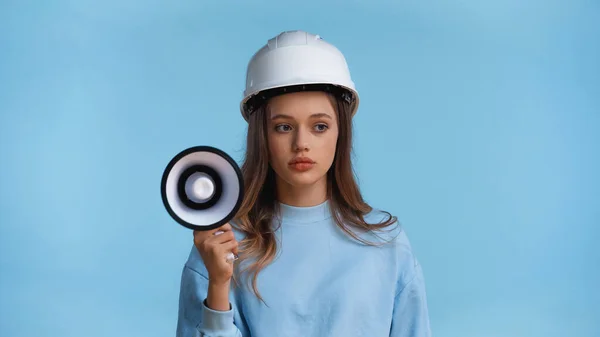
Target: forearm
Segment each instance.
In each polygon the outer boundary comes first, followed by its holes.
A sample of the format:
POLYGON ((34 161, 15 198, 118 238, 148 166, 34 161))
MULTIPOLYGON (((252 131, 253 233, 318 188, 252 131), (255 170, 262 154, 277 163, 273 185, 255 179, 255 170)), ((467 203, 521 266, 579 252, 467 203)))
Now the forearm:
POLYGON ((211 285, 207 277, 197 271, 202 269, 198 265, 195 270, 188 267, 184 268, 181 285, 179 301, 179 312, 176 337, 195 337, 199 335, 205 337, 214 337, 218 336, 235 337, 241 337, 242 334, 239 328, 234 324, 235 304, 230 302, 228 298, 229 294, 229 285, 225 285, 219 286, 211 285), (215 309, 208 305, 209 298, 215 309))
POLYGON ((231 309, 229 298, 230 282, 222 283, 224 284, 216 284, 209 281, 206 303, 207 306, 212 309, 218 311, 227 311, 231 309))

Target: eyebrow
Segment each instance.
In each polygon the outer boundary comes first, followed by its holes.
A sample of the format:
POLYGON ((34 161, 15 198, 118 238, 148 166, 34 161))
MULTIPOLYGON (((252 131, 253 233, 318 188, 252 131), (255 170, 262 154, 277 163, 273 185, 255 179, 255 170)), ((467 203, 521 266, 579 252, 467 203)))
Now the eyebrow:
MULTIPOLYGON (((332 119, 330 115, 325 113, 316 113, 311 115, 310 114, 310 118, 327 118, 332 119)), ((276 114, 271 117, 271 121, 272 120, 279 118, 289 119, 293 119, 293 117, 285 114, 276 114)))

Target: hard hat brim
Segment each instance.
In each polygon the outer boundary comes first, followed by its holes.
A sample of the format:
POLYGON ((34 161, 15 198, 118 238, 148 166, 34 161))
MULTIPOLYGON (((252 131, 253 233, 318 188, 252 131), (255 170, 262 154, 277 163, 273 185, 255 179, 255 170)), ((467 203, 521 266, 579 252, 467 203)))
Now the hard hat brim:
POLYGON ((320 91, 333 94, 336 98, 341 99, 350 105, 350 113, 352 118, 356 114, 359 104, 359 98, 358 93, 354 88, 332 83, 316 81, 311 83, 303 83, 288 85, 275 85, 247 95, 242 101, 240 105, 241 112, 245 120, 249 121, 250 115, 262 106, 270 99, 277 96, 289 93, 309 91, 320 91))

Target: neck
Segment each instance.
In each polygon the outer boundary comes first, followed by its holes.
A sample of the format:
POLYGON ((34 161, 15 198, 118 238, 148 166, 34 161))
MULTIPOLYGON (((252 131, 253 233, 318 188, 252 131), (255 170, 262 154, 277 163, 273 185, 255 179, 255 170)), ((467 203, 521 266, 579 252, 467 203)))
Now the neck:
POLYGON ((309 185, 295 186, 291 185, 279 177, 276 178, 277 196, 278 201, 285 204, 298 207, 307 207, 319 205, 327 200, 327 177, 325 176, 313 184, 309 185))

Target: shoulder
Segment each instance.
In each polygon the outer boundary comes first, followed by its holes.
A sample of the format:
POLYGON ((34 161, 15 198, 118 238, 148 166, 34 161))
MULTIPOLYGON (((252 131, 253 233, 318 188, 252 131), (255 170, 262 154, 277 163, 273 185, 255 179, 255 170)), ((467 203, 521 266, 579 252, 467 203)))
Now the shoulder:
POLYGON ((377 243, 389 243, 394 245, 398 243, 398 240, 402 241, 402 236, 404 232, 403 226, 397 216, 390 212, 382 209, 373 207, 371 211, 364 215, 364 221, 373 229, 368 235, 371 242, 374 238, 377 243), (384 226, 381 225, 388 223, 388 225, 384 226))
POLYGON ((379 229, 375 229, 369 236, 376 238, 382 249, 386 249, 390 257, 393 262, 398 280, 398 289, 399 291, 415 277, 420 272, 420 265, 404 225, 398 218, 389 212, 376 208, 372 208, 374 209, 365 216, 365 221, 375 225, 380 223, 384 223, 389 220, 395 220, 395 222, 387 227, 379 229))

